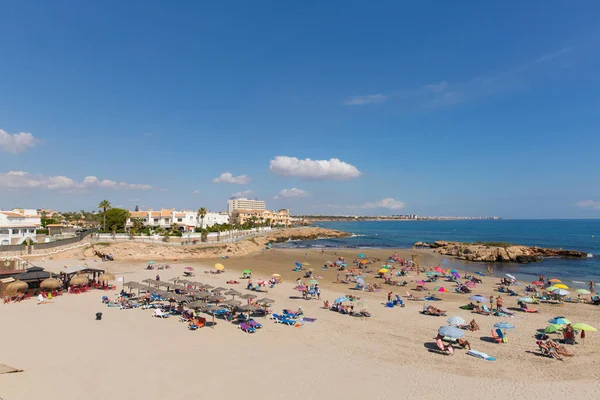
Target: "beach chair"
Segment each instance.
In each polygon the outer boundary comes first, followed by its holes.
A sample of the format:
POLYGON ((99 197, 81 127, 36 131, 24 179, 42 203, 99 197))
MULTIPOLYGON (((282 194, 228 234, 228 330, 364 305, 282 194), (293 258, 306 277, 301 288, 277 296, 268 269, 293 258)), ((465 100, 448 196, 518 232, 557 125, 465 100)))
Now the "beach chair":
POLYGON ((445 354, 454 355, 454 348, 450 345, 446 346, 441 339, 437 339, 436 341, 437 349, 432 350, 441 354, 445 354))
POLYGON ((506 336, 502 331, 501 329, 496 329, 496 333, 499 338, 501 339, 503 343, 506 343, 508 340, 506 336))
POLYGON ((257 330, 255 328, 245 323, 241 323, 238 327, 238 328, 247 333, 253 333, 257 330))
POLYGON ((284 318, 285 319, 275 320, 275 322, 287 325, 289 326, 294 325, 298 322, 296 320, 284 318))
POLYGON ((591 298, 591 302, 596 305, 600 305, 600 296, 592 296, 591 298))
POLYGON ((549 347, 542 341, 539 340, 535 342, 537 344, 542 355, 558 360, 563 361, 562 357, 556 352, 556 349, 549 347))
POLYGON ((253 319, 251 319, 246 323, 250 326, 256 329, 258 329, 262 328, 262 324, 261 324, 257 322, 253 319))
POLYGON ((154 313, 152 315, 153 317, 162 318, 166 318, 170 317, 170 314, 168 313, 164 313, 161 309, 157 308, 155 310, 154 308, 154 313))
POLYGON ((494 330, 492 329, 491 331, 492 337, 496 344, 497 343, 503 343, 503 338, 498 336, 494 330))

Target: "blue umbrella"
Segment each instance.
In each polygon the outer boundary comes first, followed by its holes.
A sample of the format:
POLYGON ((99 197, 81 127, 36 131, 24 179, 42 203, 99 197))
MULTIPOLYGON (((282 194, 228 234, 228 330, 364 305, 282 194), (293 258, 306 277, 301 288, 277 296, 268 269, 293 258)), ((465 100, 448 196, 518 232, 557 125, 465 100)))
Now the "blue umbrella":
POLYGON ((438 329, 438 334, 451 338, 455 338, 456 339, 461 338, 464 336, 464 332, 461 330, 453 326, 443 326, 438 329))
POLYGON ((506 330, 507 329, 514 329, 515 327, 514 325, 507 322, 501 322, 494 324, 494 327, 500 329, 506 330))
POLYGON ((365 254, 361 253, 360 253, 356 256, 359 258, 365 258, 365 254))
POLYGON ((296 266, 301 268, 302 266, 303 265, 298 262, 295 262, 295 264, 296 266))
POLYGON ((347 297, 343 296, 344 297, 337 298, 335 301, 335 303, 340 303, 345 302, 350 300, 347 297))
POLYGON ((550 319, 548 322, 552 324, 565 325, 572 323, 567 319, 561 316, 560 316, 550 319))
POLYGON ((339 265, 343 263, 341 260, 336 260, 335 263, 337 265, 339 265))
POLYGON ((481 295, 475 295, 470 297, 469 296, 469 300, 475 301, 478 302, 485 302, 489 301, 489 299, 481 295))

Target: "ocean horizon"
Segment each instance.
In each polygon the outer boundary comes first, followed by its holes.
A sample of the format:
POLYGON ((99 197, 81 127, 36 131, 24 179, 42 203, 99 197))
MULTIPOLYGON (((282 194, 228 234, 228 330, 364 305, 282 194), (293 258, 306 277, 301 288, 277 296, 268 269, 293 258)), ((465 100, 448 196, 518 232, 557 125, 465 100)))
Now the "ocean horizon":
MULTIPOLYGON (((417 242, 432 242, 439 240, 466 242, 507 242, 512 244, 582 251, 592 255, 585 259, 547 258, 540 262, 527 264, 505 263, 494 263, 495 275, 506 273, 517 275, 520 279, 533 281, 541 274, 558 278, 581 286, 592 280, 600 283, 600 219, 504 219, 490 220, 405 220, 318 222, 315 226, 339 230, 351 233, 351 237, 340 239, 320 239, 312 241, 296 241, 284 243, 280 247, 295 248, 355 248, 359 249, 380 248, 391 248, 405 249, 410 248, 417 242)), ((446 257, 442 263, 467 270, 486 270, 488 264, 462 261, 446 257)))

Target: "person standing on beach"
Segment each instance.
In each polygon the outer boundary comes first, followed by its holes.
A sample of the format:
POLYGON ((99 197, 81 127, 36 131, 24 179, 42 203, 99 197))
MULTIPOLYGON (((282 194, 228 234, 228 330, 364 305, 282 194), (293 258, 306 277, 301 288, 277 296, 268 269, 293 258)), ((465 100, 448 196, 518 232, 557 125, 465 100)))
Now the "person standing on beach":
POLYGON ((590 292, 594 292, 595 286, 594 282, 591 280, 589 283, 589 288, 590 292))
POLYGON ((503 306, 503 300, 501 296, 499 294, 498 297, 496 299, 496 303, 497 309, 501 309, 503 306))
POLYGON ((490 297, 490 309, 494 309, 494 298, 492 294, 490 297))
POLYGON ((316 295, 317 293, 317 299, 320 300, 321 290, 319 286, 317 285, 319 284, 315 285, 316 295))
POLYGON ((389 292, 387 296, 387 301, 390 302, 392 298, 392 292, 389 292))

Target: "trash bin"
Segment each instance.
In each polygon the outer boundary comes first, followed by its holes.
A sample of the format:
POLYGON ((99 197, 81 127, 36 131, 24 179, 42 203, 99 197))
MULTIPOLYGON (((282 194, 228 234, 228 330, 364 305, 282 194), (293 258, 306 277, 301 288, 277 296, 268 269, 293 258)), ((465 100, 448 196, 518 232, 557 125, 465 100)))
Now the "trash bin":
POLYGON ((103 313, 99 312, 95 314, 96 318, 96 320, 101 320, 102 318, 102 314, 103 313))

